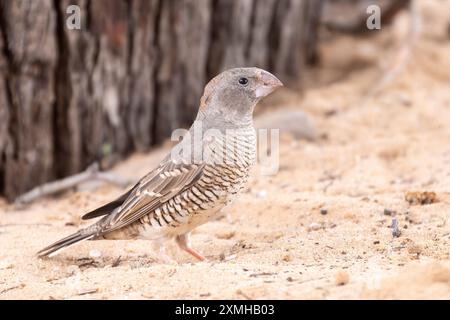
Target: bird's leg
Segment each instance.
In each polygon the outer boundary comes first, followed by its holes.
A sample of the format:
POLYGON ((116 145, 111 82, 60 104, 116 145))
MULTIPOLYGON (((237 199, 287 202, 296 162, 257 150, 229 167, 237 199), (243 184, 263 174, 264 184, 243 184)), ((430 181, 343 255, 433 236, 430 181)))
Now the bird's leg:
POLYGON ((190 234, 190 232, 183 234, 176 237, 176 242, 180 248, 193 256, 200 261, 206 261, 207 259, 201 254, 197 251, 191 247, 190 234))

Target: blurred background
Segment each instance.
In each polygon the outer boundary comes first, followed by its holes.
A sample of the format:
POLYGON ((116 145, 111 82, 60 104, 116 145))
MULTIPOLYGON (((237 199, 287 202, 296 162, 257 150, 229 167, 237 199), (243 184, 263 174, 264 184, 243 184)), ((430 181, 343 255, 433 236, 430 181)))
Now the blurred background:
POLYGON ((377 1, 357 0, 244 0, 240 1, 220 0, 98 0, 94 1, 84 0, 0 0, 0 194, 11 199, 37 185, 79 172, 97 160, 104 170, 133 151, 144 151, 168 138, 174 129, 189 125, 194 118, 205 83, 222 70, 239 66, 256 66, 273 72, 291 88, 298 91, 303 88, 307 68, 320 68, 318 41, 327 41, 336 32, 365 37, 377 32, 366 28, 368 4, 378 4, 382 11, 382 25, 389 23, 398 12, 408 7, 409 0, 381 0, 377 1), (66 10, 71 4, 79 7, 79 29, 69 29, 66 24, 74 12, 66 10))

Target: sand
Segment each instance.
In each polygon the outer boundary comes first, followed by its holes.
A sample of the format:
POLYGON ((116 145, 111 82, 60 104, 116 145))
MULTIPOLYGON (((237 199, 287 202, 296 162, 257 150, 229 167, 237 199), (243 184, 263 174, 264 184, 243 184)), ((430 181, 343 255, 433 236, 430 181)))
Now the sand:
MULTIPOLYGON (((209 262, 196 262, 172 243, 168 243, 168 252, 179 264, 162 264, 148 241, 90 241, 71 248, 53 259, 41 260, 34 257, 37 250, 85 225, 80 216, 120 194, 124 190, 108 185, 91 190, 69 191, 57 197, 43 198, 20 210, 0 199, 0 299, 330 299, 450 299, 450 38, 448 32, 450 1, 433 2, 423 1, 421 7, 424 18, 421 37, 416 45, 411 61, 400 76, 372 99, 363 104, 365 91, 378 81, 395 55, 395 49, 404 35, 407 15, 400 16, 393 26, 366 40, 342 37, 324 42, 322 68, 308 76, 307 89, 303 95, 285 90, 264 102, 264 113, 277 109, 291 108, 306 111, 321 137, 316 141, 297 140, 287 134, 281 136, 279 173, 272 176, 261 176, 256 169, 247 189, 227 212, 228 216, 201 226, 193 232, 193 245, 208 257, 209 262), (436 201, 430 204, 410 204, 404 199, 407 192, 426 192, 436 193, 436 201), (400 237, 393 237, 391 226, 394 217, 398 221, 400 237)), ((135 154, 115 167, 113 172, 136 180, 158 162, 168 149, 166 145, 145 154, 135 154)))

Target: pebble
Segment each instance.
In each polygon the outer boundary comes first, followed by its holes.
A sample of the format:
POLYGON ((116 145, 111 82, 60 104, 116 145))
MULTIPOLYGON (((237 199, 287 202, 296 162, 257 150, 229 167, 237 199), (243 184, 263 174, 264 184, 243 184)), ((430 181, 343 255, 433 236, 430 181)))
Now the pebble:
POLYGON ((326 209, 321 209, 320 212, 323 216, 324 215, 328 214, 328 210, 326 209))
POLYGON ((324 228, 323 227, 321 224, 314 222, 312 223, 308 226, 308 230, 311 231, 316 231, 324 228))
POLYGON ((348 283, 349 281, 349 276, 347 272, 343 270, 339 270, 335 275, 335 284, 339 286, 342 286, 348 283))
POLYGON ((409 254, 416 255, 418 256, 419 255, 422 253, 422 248, 421 246, 414 243, 411 243, 411 244, 407 246, 407 250, 409 254))
POLYGON ((216 237, 219 239, 224 239, 228 240, 234 237, 236 233, 235 231, 231 231, 227 232, 224 232, 216 234, 216 237))
POLYGON ((92 258, 100 258, 102 255, 101 251, 94 249, 89 252, 89 256, 92 258))

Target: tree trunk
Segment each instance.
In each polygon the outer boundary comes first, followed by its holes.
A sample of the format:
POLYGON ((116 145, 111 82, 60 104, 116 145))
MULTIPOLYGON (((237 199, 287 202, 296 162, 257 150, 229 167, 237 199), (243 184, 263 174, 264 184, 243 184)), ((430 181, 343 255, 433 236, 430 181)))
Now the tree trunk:
POLYGON ((315 0, 60 0, 0 0, 0 193, 11 199, 37 185, 81 171, 94 161, 99 161, 105 168, 135 150, 145 151, 155 144, 169 137, 173 129, 186 126, 194 119, 205 82, 223 70, 239 66, 257 66, 275 72, 284 82, 295 83, 299 80, 306 57, 314 56, 317 22, 308 13, 314 12, 318 18, 321 7, 315 0), (69 30, 66 25, 67 15, 66 10, 69 5, 78 5, 81 10, 81 30, 69 30))

